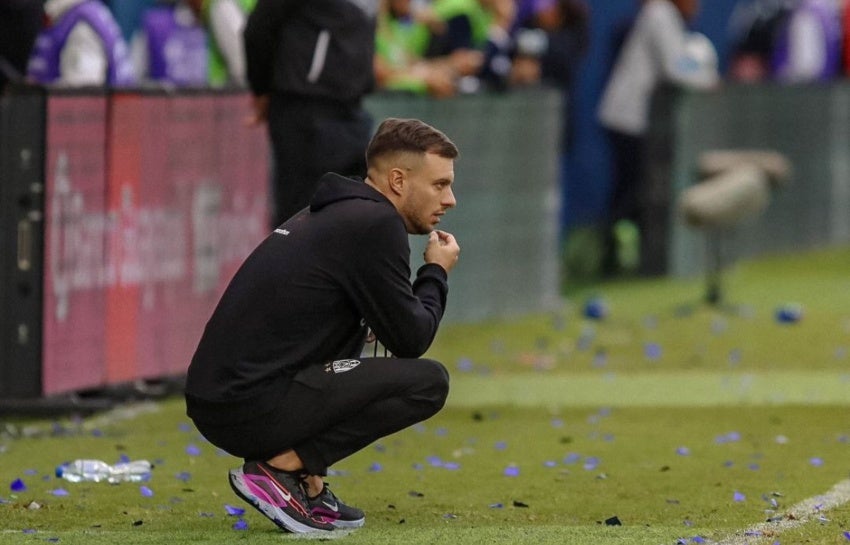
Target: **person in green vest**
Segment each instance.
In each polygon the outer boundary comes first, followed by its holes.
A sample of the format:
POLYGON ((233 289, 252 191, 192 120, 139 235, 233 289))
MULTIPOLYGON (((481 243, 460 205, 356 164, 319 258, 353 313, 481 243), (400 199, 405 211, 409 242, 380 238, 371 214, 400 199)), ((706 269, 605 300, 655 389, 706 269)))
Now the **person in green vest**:
MULTIPOLYGON (((510 74, 513 43, 511 32, 515 22, 516 8, 515 0, 434 0, 430 5, 431 21, 429 25, 431 36, 427 57, 448 57, 457 71, 469 81, 475 79, 493 88, 505 88, 510 74)), ((469 91, 476 90, 477 82, 471 87, 461 84, 469 91)))
POLYGON ((442 59, 424 59, 432 36, 427 22, 422 17, 422 13, 413 9, 412 0, 387 0, 382 2, 378 18, 376 36, 375 71, 377 84, 382 90, 409 92, 415 94, 426 94, 440 98, 455 95, 455 74, 451 66, 442 59))
POLYGON ((248 14, 254 7, 256 0, 191 0, 192 6, 208 31, 209 65, 209 84, 213 87, 223 87, 228 85, 245 86, 245 58, 242 34, 248 14))

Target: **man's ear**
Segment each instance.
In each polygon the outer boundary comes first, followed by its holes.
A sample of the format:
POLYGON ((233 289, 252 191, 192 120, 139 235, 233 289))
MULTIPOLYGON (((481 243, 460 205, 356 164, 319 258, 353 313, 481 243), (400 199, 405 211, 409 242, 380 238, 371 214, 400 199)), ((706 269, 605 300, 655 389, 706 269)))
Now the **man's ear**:
POLYGON ((405 171, 401 168, 392 168, 388 174, 388 183, 390 191, 396 194, 401 195, 404 189, 404 185, 406 180, 405 171))

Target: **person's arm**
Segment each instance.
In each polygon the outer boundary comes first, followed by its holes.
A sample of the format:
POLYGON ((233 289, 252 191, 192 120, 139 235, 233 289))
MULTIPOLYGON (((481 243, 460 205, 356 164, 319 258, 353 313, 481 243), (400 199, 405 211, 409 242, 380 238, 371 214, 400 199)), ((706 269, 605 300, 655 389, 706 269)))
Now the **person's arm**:
POLYGON ((209 19, 210 30, 225 61, 231 81, 241 84, 245 82, 245 54, 242 35, 247 17, 234 0, 214 0, 210 8, 209 19))
MULTIPOLYGON (((435 336, 445 308, 448 289, 447 278, 452 263, 440 261, 447 259, 446 254, 458 249, 453 237, 446 252, 426 253, 425 264, 420 267, 412 284, 410 280, 409 250, 406 232, 398 225, 399 219, 385 216, 372 223, 363 233, 358 262, 352 265, 350 280, 353 286, 352 297, 367 323, 382 344, 393 354, 400 357, 419 357, 428 349, 435 336)), ((439 239, 428 244, 444 244, 439 239)))
POLYGON ((717 84, 718 76, 716 69, 707 69, 687 57, 686 44, 688 32, 684 22, 672 2, 665 0, 646 3, 645 25, 644 29, 650 39, 664 79, 672 83, 689 87, 702 88, 712 87, 717 84))
POLYGON ((61 75, 59 83, 70 86, 103 85, 107 82, 108 60, 102 40, 92 27, 86 23, 78 23, 69 34, 61 53, 60 64, 60 71, 61 75))

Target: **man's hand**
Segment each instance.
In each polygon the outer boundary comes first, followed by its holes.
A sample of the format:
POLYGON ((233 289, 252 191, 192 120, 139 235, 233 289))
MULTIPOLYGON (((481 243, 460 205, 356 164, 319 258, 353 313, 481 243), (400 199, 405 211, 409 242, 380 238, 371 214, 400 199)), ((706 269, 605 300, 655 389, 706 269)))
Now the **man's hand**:
POLYGON ((268 117, 269 103, 269 95, 254 95, 252 98, 252 109, 251 116, 247 119, 246 124, 249 126, 255 126, 260 125, 266 122, 268 117))
POLYGON ((460 249, 453 235, 443 231, 435 230, 430 233, 428 242, 425 249, 424 256, 425 263, 432 263, 440 265, 448 272, 452 269, 458 260, 460 249))

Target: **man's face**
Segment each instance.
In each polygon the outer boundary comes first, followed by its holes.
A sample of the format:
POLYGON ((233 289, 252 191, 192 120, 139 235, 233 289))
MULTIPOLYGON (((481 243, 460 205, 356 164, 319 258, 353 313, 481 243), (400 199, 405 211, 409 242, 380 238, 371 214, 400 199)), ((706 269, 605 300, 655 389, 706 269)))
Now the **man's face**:
POLYGON ((404 220, 407 230, 411 234, 427 234, 434 230, 447 209, 455 206, 456 202, 452 189, 452 184, 454 177, 453 160, 430 153, 426 153, 423 158, 410 168, 405 170, 405 178, 404 191, 399 210, 404 220))

